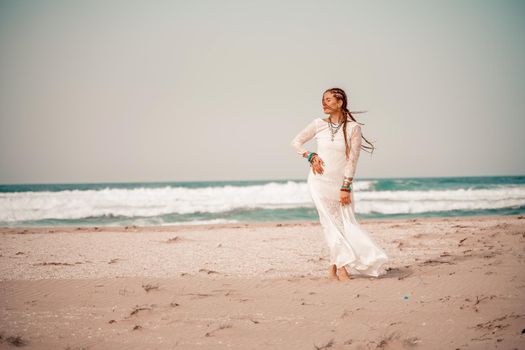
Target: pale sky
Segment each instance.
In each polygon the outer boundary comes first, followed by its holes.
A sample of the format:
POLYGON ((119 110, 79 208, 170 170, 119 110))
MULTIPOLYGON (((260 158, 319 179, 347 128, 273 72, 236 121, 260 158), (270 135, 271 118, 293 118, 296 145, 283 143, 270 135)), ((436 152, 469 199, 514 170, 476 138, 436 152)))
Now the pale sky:
MULTIPOLYGON (((355 178, 525 175, 525 1, 304 1, 216 1, 46 1, 0 0, 0 183, 47 183, 306 179, 309 164, 291 149, 290 140, 314 118, 323 117, 320 100, 323 90, 335 86, 345 89, 350 99, 350 109, 369 111, 355 116, 363 124, 363 135, 376 144, 374 155, 362 151, 355 178)), ((305 146, 315 151, 315 141, 305 146)))

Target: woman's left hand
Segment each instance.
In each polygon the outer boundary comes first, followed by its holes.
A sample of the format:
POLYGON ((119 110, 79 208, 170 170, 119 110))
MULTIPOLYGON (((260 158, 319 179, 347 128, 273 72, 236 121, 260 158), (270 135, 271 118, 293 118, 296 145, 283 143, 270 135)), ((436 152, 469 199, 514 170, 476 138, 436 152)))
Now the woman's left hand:
POLYGON ((346 191, 340 191, 340 201, 343 206, 351 203, 351 193, 346 191))

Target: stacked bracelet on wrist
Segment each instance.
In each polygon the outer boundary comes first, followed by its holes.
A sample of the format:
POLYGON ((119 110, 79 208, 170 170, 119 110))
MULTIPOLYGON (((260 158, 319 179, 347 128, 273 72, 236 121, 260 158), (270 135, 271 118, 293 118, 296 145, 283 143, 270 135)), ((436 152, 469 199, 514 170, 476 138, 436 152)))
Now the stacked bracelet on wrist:
POLYGON ((352 190, 352 182, 353 178, 351 177, 344 177, 343 184, 341 188, 341 191, 351 192, 352 190))
POLYGON ((311 162, 313 158, 315 154, 316 155, 318 154, 314 152, 309 152, 308 156, 307 157, 308 162, 312 163, 311 162))

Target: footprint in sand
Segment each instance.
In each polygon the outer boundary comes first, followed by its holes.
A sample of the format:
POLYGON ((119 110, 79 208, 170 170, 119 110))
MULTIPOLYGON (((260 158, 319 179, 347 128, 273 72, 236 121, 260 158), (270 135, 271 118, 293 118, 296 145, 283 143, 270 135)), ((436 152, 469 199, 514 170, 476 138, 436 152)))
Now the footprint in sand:
MULTIPOLYGON (((154 305, 146 306, 142 306, 136 305, 130 313, 126 318, 129 318, 138 314, 142 311, 150 311, 152 310, 154 305)), ((110 323, 112 323, 111 320, 110 323)))
POLYGON ((468 304, 464 304, 460 306, 460 309, 463 310, 469 308, 473 309, 475 312, 479 312, 479 307, 478 307, 482 302, 487 300, 491 300, 498 297, 496 295, 484 296, 480 296, 476 295, 474 300, 469 298, 465 298, 465 301, 469 303, 468 304))
POLYGON ((152 285, 154 284, 143 284, 142 287, 146 292, 150 292, 152 290, 159 290, 159 286, 158 284, 152 285))
POLYGON ((205 335, 206 337, 210 337, 214 335, 214 333, 218 331, 224 329, 231 328, 234 326, 230 323, 226 323, 228 324, 223 324, 219 325, 219 327, 206 333, 205 335))
POLYGON ((413 270, 410 267, 410 265, 407 265, 403 268, 395 268, 389 267, 385 269, 387 273, 385 276, 381 276, 380 278, 386 278, 384 277, 392 278, 396 278, 396 276, 398 280, 401 280, 406 278, 413 274, 413 270))

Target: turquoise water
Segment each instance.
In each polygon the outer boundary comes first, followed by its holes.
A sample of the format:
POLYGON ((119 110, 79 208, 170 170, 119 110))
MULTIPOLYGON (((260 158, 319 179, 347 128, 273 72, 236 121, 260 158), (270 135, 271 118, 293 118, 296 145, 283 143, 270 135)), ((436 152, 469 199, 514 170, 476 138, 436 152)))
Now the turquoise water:
MULTIPOLYGON (((64 184, 0 185, 0 226, 94 226, 196 224, 274 221, 318 220, 317 212, 310 197, 305 180, 284 180, 211 182, 114 183, 78 184, 64 184)), ((354 180, 354 194, 356 215, 358 219, 375 218, 403 218, 525 214, 525 176, 495 176, 491 177, 384 178, 366 178, 354 180)))

